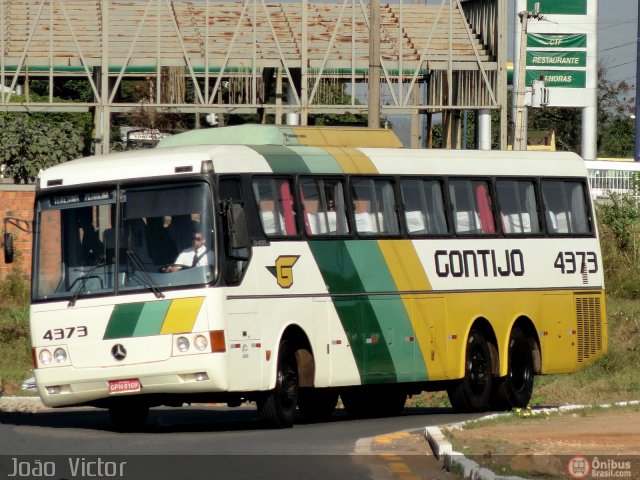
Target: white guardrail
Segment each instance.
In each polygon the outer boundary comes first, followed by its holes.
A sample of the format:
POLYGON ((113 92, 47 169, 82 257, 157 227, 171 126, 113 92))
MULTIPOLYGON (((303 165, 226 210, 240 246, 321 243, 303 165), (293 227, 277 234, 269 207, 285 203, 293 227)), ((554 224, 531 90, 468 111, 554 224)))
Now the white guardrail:
POLYGON ((634 177, 640 174, 640 162, 624 161, 597 160, 595 161, 584 161, 588 171, 589 182, 592 198, 596 200, 604 198, 607 192, 623 193, 633 191, 634 187, 634 177))

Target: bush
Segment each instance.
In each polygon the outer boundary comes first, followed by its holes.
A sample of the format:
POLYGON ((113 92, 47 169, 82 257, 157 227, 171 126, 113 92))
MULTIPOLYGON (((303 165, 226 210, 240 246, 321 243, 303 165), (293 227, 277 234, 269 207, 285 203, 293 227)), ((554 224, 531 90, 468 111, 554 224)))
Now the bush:
POLYGON ((604 202, 597 205, 597 209, 606 288, 609 295, 619 298, 635 299, 640 297, 640 207, 634 195, 627 193, 623 194, 611 193, 604 202))
POLYGON ((84 141, 81 131, 71 121, 62 121, 48 120, 41 116, 26 114, 9 114, 5 113, 0 115, 0 164, 4 165, 4 174, 13 178, 16 183, 33 181, 40 170, 81 156, 84 148, 84 141))
POLYGON ((32 367, 31 360, 31 347, 29 337, 29 295, 30 285, 28 277, 17 268, 0 283, 0 298, 4 299, 0 306, 0 343, 2 347, 0 351, 0 385, 8 383, 20 384, 28 376, 32 367))

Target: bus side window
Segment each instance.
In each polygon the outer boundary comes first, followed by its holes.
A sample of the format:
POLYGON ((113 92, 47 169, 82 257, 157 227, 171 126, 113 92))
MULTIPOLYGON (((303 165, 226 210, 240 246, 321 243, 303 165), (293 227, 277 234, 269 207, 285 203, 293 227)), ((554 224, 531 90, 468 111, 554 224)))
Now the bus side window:
POLYGON ((493 209, 493 204, 490 194, 488 182, 483 180, 457 179, 453 179, 449 181, 449 190, 455 231, 459 234, 492 234, 496 233, 493 209))
POLYGON ((587 234, 592 232, 585 194, 585 188, 583 182, 572 180, 542 180, 542 192, 545 215, 548 232, 552 234, 587 234))
POLYGON ((419 235, 424 234, 439 235, 448 233, 441 184, 439 180, 407 179, 403 179, 400 183, 402 198, 404 205, 405 218, 407 229, 409 235, 419 235))
POLYGON ((391 235, 399 235, 399 225, 393 184, 390 180, 380 179, 357 178, 352 180, 352 190, 355 218, 356 232, 366 235, 376 234, 391 235))
POLYGON ((303 215, 306 233, 310 235, 344 235, 350 233, 346 215, 346 205, 342 180, 321 178, 301 178, 299 185, 299 191, 303 206, 303 215))
POLYGON ((292 236, 297 235, 295 203, 292 193, 291 183, 288 179, 272 178, 256 178, 253 182, 253 189, 264 232, 269 236, 292 236))
POLYGON ((534 182, 530 180, 497 179, 496 184, 496 189, 499 206, 500 218, 502 226, 503 232, 507 234, 518 234, 539 233, 540 229, 534 182))

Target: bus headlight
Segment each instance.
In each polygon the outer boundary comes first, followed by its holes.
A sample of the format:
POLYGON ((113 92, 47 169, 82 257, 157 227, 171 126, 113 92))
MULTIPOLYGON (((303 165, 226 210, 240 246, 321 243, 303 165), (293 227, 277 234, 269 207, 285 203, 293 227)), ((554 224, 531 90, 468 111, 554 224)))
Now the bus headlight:
POLYGON ((50 351, 46 349, 42 349, 39 354, 39 358, 40 364, 45 365, 49 365, 51 364, 53 359, 52 355, 50 351))
POLYGON ((190 347, 190 343, 188 339, 186 337, 182 336, 177 338, 176 344, 179 351, 183 353, 187 351, 190 347))
POLYGON ((54 358, 57 364, 58 363, 65 363, 67 359, 67 352, 62 348, 57 348, 54 352, 54 358))
POLYGON ((206 337, 202 335, 197 335, 194 340, 194 344, 195 348, 199 351, 204 351, 208 346, 208 341, 206 337))

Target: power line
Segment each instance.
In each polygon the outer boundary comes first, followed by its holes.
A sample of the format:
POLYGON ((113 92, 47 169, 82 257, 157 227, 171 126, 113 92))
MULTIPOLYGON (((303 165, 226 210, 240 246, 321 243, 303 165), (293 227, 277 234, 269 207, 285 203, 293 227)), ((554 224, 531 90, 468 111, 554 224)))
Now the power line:
POLYGON ((637 18, 635 18, 622 22, 617 23, 603 27, 599 28, 599 30, 604 30, 610 28, 616 27, 622 25, 630 23, 635 23, 637 22, 637 18))
POLYGON ((612 50, 618 48, 626 46, 635 44, 638 42, 634 41, 631 41, 633 42, 629 42, 611 47, 604 49, 599 50, 599 52, 604 52, 612 50))
POLYGON ((608 67, 607 65, 606 69, 608 70, 619 67, 631 64, 635 64, 636 62, 635 58, 634 60, 627 62, 623 63, 608 67))

